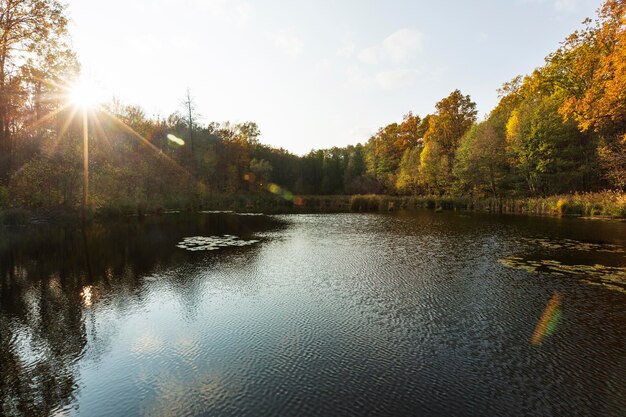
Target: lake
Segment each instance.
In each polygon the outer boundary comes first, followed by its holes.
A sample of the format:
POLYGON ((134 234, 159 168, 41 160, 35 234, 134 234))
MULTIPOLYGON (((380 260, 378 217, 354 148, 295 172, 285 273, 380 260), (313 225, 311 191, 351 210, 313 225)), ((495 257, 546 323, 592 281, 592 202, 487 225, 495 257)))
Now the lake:
POLYGON ((228 213, 168 214, 158 217, 92 225, 85 230, 47 226, 0 230, 0 414, 11 416, 141 416, 384 415, 509 415, 626 416, 626 222, 420 211, 410 213, 255 216, 228 213))

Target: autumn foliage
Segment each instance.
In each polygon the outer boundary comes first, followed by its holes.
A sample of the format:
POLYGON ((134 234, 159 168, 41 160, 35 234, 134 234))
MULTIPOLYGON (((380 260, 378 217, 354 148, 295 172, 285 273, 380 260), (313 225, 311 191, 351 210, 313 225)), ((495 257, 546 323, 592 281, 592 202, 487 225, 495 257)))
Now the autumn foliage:
MULTIPOLYGON (((517 77, 500 88, 500 101, 487 117, 478 121, 476 105, 469 96, 456 89, 437 103, 433 114, 422 116, 408 112, 402 120, 382 127, 363 144, 317 150, 300 157, 259 143, 260 129, 254 122, 198 124, 190 91, 180 112, 159 120, 148 118, 140 108, 113 102, 90 117, 91 207, 96 210, 151 207, 195 207, 209 204, 215 196, 274 196, 295 201, 294 195, 382 194, 488 198, 496 200, 543 197, 558 194, 595 192, 610 189, 622 192, 626 189, 626 2, 609 0, 598 11, 597 19, 584 21, 581 29, 570 35, 532 74, 517 77)), ((63 85, 78 73, 78 64, 70 48, 64 7, 57 0, 0 0, 0 119, 0 208, 14 207, 75 209, 80 206, 82 134, 80 119, 70 117, 73 112, 64 108, 63 85)))

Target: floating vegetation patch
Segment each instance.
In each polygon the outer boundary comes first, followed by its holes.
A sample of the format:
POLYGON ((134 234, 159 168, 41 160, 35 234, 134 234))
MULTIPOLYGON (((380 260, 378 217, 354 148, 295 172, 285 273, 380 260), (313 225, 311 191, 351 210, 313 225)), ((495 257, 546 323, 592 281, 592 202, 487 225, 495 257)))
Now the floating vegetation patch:
POLYGON ((532 260, 511 256, 497 261, 508 268, 524 270, 531 273, 538 272, 548 273, 553 275, 566 276, 573 276, 586 283, 590 284, 603 286, 610 289, 626 293, 626 267, 611 267, 599 264, 593 265, 567 265, 555 260, 532 260))
POLYGON ((206 237, 204 236, 186 237, 176 245, 179 248, 191 251, 210 251, 228 247, 239 247, 248 246, 259 242, 259 240, 245 240, 233 235, 225 235, 221 236, 210 236, 206 237))
POLYGON ((593 243, 579 241, 571 239, 561 239, 535 238, 522 238, 521 240, 525 243, 530 245, 543 247, 547 249, 559 249, 595 252, 614 253, 626 253, 626 249, 622 246, 613 244, 593 243))

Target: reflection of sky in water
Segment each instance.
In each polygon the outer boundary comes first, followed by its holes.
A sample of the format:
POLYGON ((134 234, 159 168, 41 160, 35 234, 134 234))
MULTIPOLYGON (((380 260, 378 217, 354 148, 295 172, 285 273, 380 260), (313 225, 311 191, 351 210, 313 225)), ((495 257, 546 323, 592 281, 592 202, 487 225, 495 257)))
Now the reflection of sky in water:
MULTIPOLYGON (((182 405, 202 413, 201 399, 205 401, 226 396, 227 389, 215 374, 223 367, 224 359, 232 355, 231 361, 236 361, 238 356, 245 358, 241 347, 249 345, 243 338, 244 333, 253 325, 254 311, 248 304, 250 300, 246 292, 240 293, 228 284, 228 277, 223 277, 221 283, 213 281, 217 277, 209 272, 210 277, 196 288, 192 300, 180 297, 180 293, 167 282, 150 282, 147 294, 130 314, 120 316, 110 311, 102 316, 104 320, 93 323, 94 329, 112 327, 117 329, 106 364, 98 360, 86 362, 80 369, 81 385, 96 387, 103 378, 114 378, 115 396, 121 403, 132 404, 134 398, 141 398, 141 402, 130 407, 145 415, 180 415, 182 405), (191 319, 181 322, 181 317, 189 317, 188 312, 191 307, 196 312, 191 319), (234 350, 237 355, 227 352, 234 350)), ((92 411, 97 415, 97 407, 91 409, 90 405, 102 402, 101 393, 95 390, 80 397, 82 411, 89 415, 92 411)), ((199 280, 206 279, 201 275, 193 278, 199 280)))
MULTIPOLYGON (((509 415, 531 411, 571 415, 573 410, 612 413, 625 397, 618 389, 626 374, 623 293, 582 284, 570 277, 503 267, 498 258, 570 260, 571 247, 519 246, 525 231, 568 234, 570 239, 581 241, 582 234, 597 245, 592 229, 563 228, 556 219, 540 220, 538 227, 521 219, 425 212, 412 215, 372 215, 280 216, 290 225, 278 229, 243 226, 232 231, 211 223, 204 230, 195 224, 161 234, 161 227, 131 230, 141 244, 124 246, 129 261, 92 267, 99 278, 73 287, 65 275, 54 275, 45 287, 45 297, 35 289, 22 292, 28 314, 38 318, 43 299, 61 313, 32 320, 60 326, 77 311, 86 345, 56 360, 73 364, 67 372, 76 378, 67 403, 55 406, 71 415, 309 415, 416 414, 456 415, 470 409, 481 415, 509 415), (185 236, 221 236, 231 233, 248 240, 261 235, 259 244, 210 252, 189 252, 175 247, 185 236), (131 259, 149 263, 145 266, 129 263, 131 259)), ((596 251, 573 257, 619 267, 622 253, 596 251)), ((42 337, 25 326, 13 335, 20 345, 34 346, 31 339, 42 337)), ((35 361, 47 361, 54 349, 23 351, 35 361)), ((620 234, 615 232, 614 245, 621 245, 620 234)), ((252 221, 260 216, 234 216, 252 221)), ((600 229, 595 236, 612 236, 600 229)), ((124 247, 116 237, 113 248, 124 247)))

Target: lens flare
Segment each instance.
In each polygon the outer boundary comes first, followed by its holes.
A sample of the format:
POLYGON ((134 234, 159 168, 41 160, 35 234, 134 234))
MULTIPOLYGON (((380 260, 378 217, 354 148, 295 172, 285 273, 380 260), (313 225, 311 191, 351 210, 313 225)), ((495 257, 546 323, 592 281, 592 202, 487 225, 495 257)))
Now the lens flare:
POLYGON ((282 196, 285 200, 290 201, 292 201, 294 197, 293 193, 289 192, 291 191, 284 190, 282 194, 282 196))
POLYGON ((551 298, 548 303, 536 327, 532 337, 531 342, 534 345, 540 345, 544 338, 553 334, 561 318, 562 313, 560 308, 561 302, 561 297, 559 293, 555 293, 551 298))
POLYGON ((93 83, 83 78, 80 78, 69 87, 69 101, 76 107, 84 109, 92 109, 98 106, 104 99, 104 95, 101 89, 100 89, 93 83))
POLYGON ((183 146, 185 143, 186 142, 182 139, 172 134, 168 134, 167 137, 171 144, 172 143, 179 146, 183 146))
POLYGON ((269 183, 267 187, 268 191, 269 191, 274 194, 279 196, 285 200, 289 201, 293 201, 294 199, 294 194, 288 190, 284 189, 278 185, 273 183, 269 183))
POLYGON ((255 174, 251 172, 246 173, 241 176, 244 180, 253 184, 260 188, 265 189, 271 193, 287 201, 293 202, 296 206, 302 206, 304 201, 301 197, 295 195, 290 191, 282 187, 277 184, 271 182, 264 184, 255 174))
POLYGON ((268 186, 268 189, 271 193, 276 194, 280 194, 282 191, 281 187, 276 184, 272 183, 271 182, 268 186))

